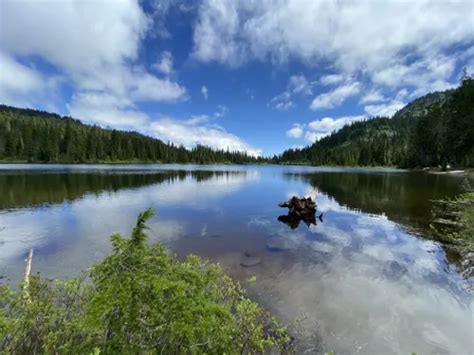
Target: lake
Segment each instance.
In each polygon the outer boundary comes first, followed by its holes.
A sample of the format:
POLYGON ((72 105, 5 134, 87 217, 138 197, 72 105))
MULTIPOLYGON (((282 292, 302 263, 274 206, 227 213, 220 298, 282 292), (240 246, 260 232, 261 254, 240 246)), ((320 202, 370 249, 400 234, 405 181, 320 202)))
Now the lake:
POLYGON ((472 353, 473 315, 472 293, 467 290, 473 281, 463 279, 457 270, 456 255, 447 255, 438 243, 429 239, 431 200, 454 196, 469 182, 461 175, 437 175, 389 169, 363 169, 278 166, 117 165, 16 165, 0 165, 0 274, 6 283, 15 284, 21 280, 28 250, 34 248, 33 271, 51 278, 72 277, 110 252, 109 236, 117 232, 128 235, 139 212, 149 207, 156 209, 157 214, 150 222, 150 240, 161 242, 180 259, 191 253, 219 262, 229 275, 241 281, 251 297, 273 312, 284 322, 293 323, 296 318, 301 352, 322 353, 330 350, 343 354, 466 354, 472 353), (286 210, 278 207, 278 203, 293 195, 314 197, 323 216, 312 224, 285 220, 286 210), (256 283, 246 281, 256 275, 256 283))

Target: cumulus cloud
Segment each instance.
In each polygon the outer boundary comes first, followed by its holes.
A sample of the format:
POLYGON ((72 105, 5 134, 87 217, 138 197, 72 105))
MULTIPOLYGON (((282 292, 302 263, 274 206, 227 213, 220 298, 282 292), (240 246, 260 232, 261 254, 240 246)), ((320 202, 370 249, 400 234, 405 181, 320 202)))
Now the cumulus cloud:
POLYGON ((203 96, 207 101, 208 98, 208 89, 204 84, 201 88, 201 92, 203 96))
POLYGON ((310 106, 312 110, 324 109, 328 109, 333 108, 339 106, 347 99, 359 93, 361 85, 357 82, 343 84, 332 91, 316 96, 313 100, 310 106))
POLYGON ((360 103, 364 104, 371 103, 380 102, 385 100, 385 99, 382 93, 378 90, 371 90, 361 98, 360 103))
POLYGON ((340 74, 330 74, 321 77, 320 82, 323 85, 332 85, 340 83, 344 80, 344 76, 340 74))
POLYGON ((210 123, 208 116, 197 116, 187 120, 179 120, 167 117, 154 121, 150 125, 150 131, 159 138, 165 141, 171 141, 189 148, 199 144, 218 149, 228 149, 232 151, 245 151, 254 156, 260 156, 263 151, 250 145, 235 135, 226 131, 222 126, 210 123))
POLYGON ((84 2, 76 0, 67 0, 56 3, 54 7, 48 6, 41 2, 21 2, 5 0, 2 4, 2 30, 0 36, 2 48, 20 55, 39 55, 75 77, 110 65, 114 66, 122 64, 124 60, 136 58, 140 39, 143 37, 149 25, 149 21, 136 1, 118 1, 113 4, 101 2, 84 2))
POLYGON ((364 109, 367 114, 371 116, 385 116, 390 117, 394 115, 395 113, 406 105, 406 103, 397 100, 393 100, 388 103, 384 103, 375 105, 370 105, 364 106, 364 109))
POLYGON ((164 101, 171 102, 180 100, 185 98, 186 90, 175 82, 168 79, 161 79, 156 77, 141 69, 135 70, 135 69, 129 74, 127 74, 128 78, 126 86, 126 91, 127 95, 137 102, 150 101, 164 101))
POLYGON ((307 79, 304 75, 300 74, 301 75, 293 75, 289 78, 289 82, 288 86, 290 91, 296 94, 299 93, 306 95, 310 95, 312 92, 312 83, 309 81, 307 79))
POLYGON ((361 115, 357 116, 347 116, 336 118, 329 117, 325 117, 319 120, 314 120, 308 124, 309 128, 314 131, 319 133, 328 134, 332 132, 340 129, 344 126, 350 123, 357 121, 363 120, 365 117, 361 115))
POLYGON ((364 120, 366 116, 360 115, 355 116, 346 116, 335 118, 329 117, 325 117, 321 119, 315 120, 307 124, 301 124, 297 123, 293 124, 292 128, 286 132, 287 136, 291 138, 304 138, 307 142, 313 143, 328 135, 332 134, 331 133, 340 129, 346 125, 354 122, 364 120))
POLYGON ((104 127, 112 127, 120 129, 143 131, 146 130, 149 120, 148 116, 134 108, 132 103, 125 99, 117 98, 116 96, 100 92, 89 92, 74 94, 71 102, 68 106, 69 111, 73 117, 77 117, 86 122, 99 124, 104 127))
POLYGON ((0 61, 1 65, 0 76, 0 102, 3 104, 25 107, 32 106, 37 102, 47 99, 54 95, 61 81, 61 77, 55 76, 48 78, 30 66, 19 63, 12 57, 0 51, 0 61))
POLYGON ((396 112, 404 107, 407 103, 407 99, 413 96, 406 88, 403 88, 398 91, 393 99, 387 100, 381 95, 379 91, 372 91, 362 98, 360 102, 361 104, 365 103, 364 110, 369 116, 385 116, 389 117, 393 116, 396 112))
MULTIPOLYGON (((186 89, 170 79, 157 77, 136 64, 139 46, 151 26, 151 20, 135 0, 124 0, 113 2, 87 2, 76 0, 65 0, 46 7, 44 2, 20 2, 7 0, 2 3, 0 41, 1 48, 13 58, 26 59, 31 57, 40 58, 52 66, 72 88, 74 95, 69 107, 74 108, 74 112, 96 112, 86 117, 99 116, 98 107, 80 107, 81 103, 90 105, 92 96, 115 97, 109 99, 102 115, 106 117, 110 112, 127 114, 120 116, 124 119, 133 111, 135 102, 154 101, 177 101, 186 98, 186 89), (112 107, 113 102, 118 103, 112 107)), ((17 62, 16 69, 21 65, 17 62)))
MULTIPOLYGON (((472 12, 472 3, 468 1, 440 1, 428 0, 371 2, 367 1, 348 2, 344 1, 314 1, 294 0, 286 1, 264 0, 258 2, 217 0, 204 0, 199 7, 197 24, 195 28, 193 56, 202 62, 217 62, 230 66, 237 66, 255 60, 283 63, 295 58, 311 66, 329 63, 336 74, 346 76, 359 75, 370 81, 391 87, 409 84, 418 90, 417 94, 449 86, 449 77, 454 63, 462 58, 459 54, 473 47, 472 24, 467 18, 472 12)), ((328 76, 320 81, 326 85, 342 82, 341 78, 328 76)), ((464 63, 469 63, 471 58, 464 58, 464 63)))
POLYGON ((456 67, 456 56, 437 55, 432 57, 421 59, 416 62, 408 64, 404 63, 400 63, 387 67, 373 74, 372 79, 375 84, 382 85, 390 88, 411 87, 415 87, 415 92, 411 95, 415 97, 434 91, 445 90, 457 85, 449 81, 456 67))
POLYGON ((43 88, 44 79, 41 74, 27 66, 21 64, 17 62, 9 56, 0 52, 0 61, 2 65, 2 74, 0 77, 0 88, 2 91, 25 92, 34 92, 43 88))
POLYGON ((308 80, 304 75, 300 74, 298 75, 293 75, 289 78, 286 90, 282 93, 272 98, 269 105, 274 108, 281 110, 287 110, 296 106, 292 100, 292 98, 298 95, 309 95, 312 93, 312 89, 313 83, 308 80))
POLYGON ((312 131, 306 131, 304 136, 305 140, 309 142, 309 143, 313 143, 328 135, 327 133, 320 133, 312 131))
POLYGON ((304 135, 303 127, 305 127, 297 123, 296 123, 292 125, 294 126, 286 132, 286 135, 291 138, 300 138, 304 135))
POLYGON ((167 75, 171 74, 173 71, 173 58, 172 54, 168 51, 164 51, 161 55, 157 63, 155 63, 152 67, 152 68, 161 73, 167 75))

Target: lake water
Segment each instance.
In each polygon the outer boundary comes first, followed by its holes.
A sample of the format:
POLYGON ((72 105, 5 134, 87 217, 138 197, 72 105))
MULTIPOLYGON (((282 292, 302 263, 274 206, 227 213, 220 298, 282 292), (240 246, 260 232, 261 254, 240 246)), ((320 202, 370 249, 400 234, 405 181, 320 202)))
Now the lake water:
POLYGON ((28 249, 34 248, 33 270, 53 279, 73 276, 110 252, 109 235, 118 232, 128 235, 138 213, 149 207, 156 208, 157 214, 150 222, 150 240, 161 242, 181 259, 191 252, 219 262, 230 275, 242 282, 251 297, 273 312, 285 323, 298 319, 300 352, 319 353, 330 350, 342 354, 472 354, 473 316, 472 294, 468 290, 470 280, 464 280, 456 270, 456 256, 446 254, 438 243, 427 239, 431 204, 430 200, 453 196, 468 182, 461 176, 434 175, 386 169, 353 169, 265 166, 120 165, 0 165, 0 274, 5 282, 13 284, 21 280, 28 249), (314 196, 323 220, 308 226, 304 222, 285 224, 277 219, 287 212, 276 205, 292 195, 314 196), (255 275, 255 284, 245 281, 255 275), (249 268, 242 264, 258 264, 249 268))

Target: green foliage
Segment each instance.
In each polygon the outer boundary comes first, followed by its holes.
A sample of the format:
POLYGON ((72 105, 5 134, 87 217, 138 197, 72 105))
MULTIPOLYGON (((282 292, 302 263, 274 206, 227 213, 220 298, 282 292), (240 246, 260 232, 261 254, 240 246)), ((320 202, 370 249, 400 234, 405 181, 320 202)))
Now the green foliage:
POLYGON ((299 162, 320 165, 365 166, 396 166, 400 167, 435 166, 446 166, 447 164, 470 167, 474 166, 474 79, 467 76, 463 80, 461 86, 455 90, 429 94, 414 101, 398 112, 391 119, 386 117, 376 117, 372 119, 353 123, 303 149, 291 149, 284 152, 273 160, 280 163, 299 162))
POLYGON ((25 299, 20 292, 14 292, 4 286, 0 287, 0 302, 2 309, 0 316, 0 349, 2 353, 18 354, 51 353, 66 352, 73 349, 80 353, 81 344, 89 343, 89 338, 95 335, 83 330, 85 306, 91 296, 92 289, 90 285, 83 283, 83 277, 64 282, 60 282, 42 279, 38 276, 33 276, 28 286, 29 299, 25 299))
POLYGON ((5 287, 0 288, 0 351, 7 353, 97 353, 105 354, 126 353, 163 353, 211 354, 260 353, 272 349, 288 350, 289 338, 286 332, 271 315, 246 297, 240 285, 226 276, 218 265, 207 262, 196 256, 190 256, 181 263, 167 253, 160 244, 150 245, 146 243, 146 222, 154 213, 149 210, 140 214, 130 239, 117 235, 112 235, 113 252, 100 263, 94 266, 84 282, 84 277, 65 282, 48 281, 36 276, 31 279, 29 289, 30 299, 25 299, 20 292, 15 292, 5 287))
POLYGON ((135 132, 127 132, 86 125, 72 118, 30 109, 22 109, 0 105, 0 160, 9 161, 84 163, 105 162, 159 162, 182 163, 254 163, 263 160, 249 155, 243 152, 224 150, 214 150, 208 147, 199 145, 190 150, 180 146, 176 146, 171 143, 166 144, 160 140, 145 136, 135 132))
POLYGON ((256 276, 252 276, 246 280, 248 281, 246 282, 251 283, 255 283, 257 280, 256 276))

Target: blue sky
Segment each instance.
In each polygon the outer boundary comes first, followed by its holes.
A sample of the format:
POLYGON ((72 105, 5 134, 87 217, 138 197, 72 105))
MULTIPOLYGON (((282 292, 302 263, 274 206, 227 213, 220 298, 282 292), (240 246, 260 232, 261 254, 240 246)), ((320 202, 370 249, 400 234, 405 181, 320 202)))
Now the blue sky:
POLYGON ((265 155, 278 153, 287 148, 306 145, 351 122, 378 115, 391 115, 410 101, 428 92, 456 87, 463 67, 474 73, 474 3, 470 1, 423 0, 405 1, 334 1, 278 0, 244 1, 205 0, 199 1, 71 0, 15 1, 5 0, 0 5, 0 101, 5 104, 48 110, 107 127, 133 130, 190 147, 199 143, 218 148, 227 148, 265 155))

